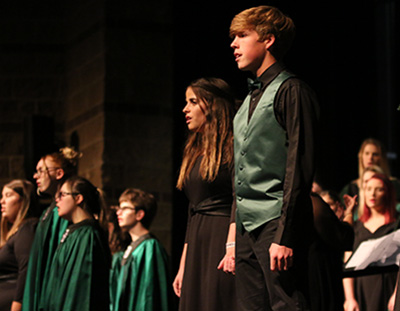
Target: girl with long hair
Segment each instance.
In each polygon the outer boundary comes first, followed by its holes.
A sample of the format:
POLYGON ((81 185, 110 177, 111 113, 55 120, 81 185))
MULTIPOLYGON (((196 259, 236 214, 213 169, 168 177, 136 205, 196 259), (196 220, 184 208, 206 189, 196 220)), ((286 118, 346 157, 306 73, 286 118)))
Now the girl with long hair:
POLYGON ((21 310, 22 301, 27 269, 27 264, 37 222, 36 213, 36 201, 34 187, 32 183, 26 180, 13 180, 4 186, 2 190, 2 196, 0 201, 2 217, 1 216, 0 249, 0 310, 10 310, 14 311, 21 310))
MULTIPOLYGON (((397 214, 395 208, 396 201, 394 189, 390 180, 384 174, 376 173, 366 183, 364 190, 363 212, 359 219, 354 223, 354 230, 355 236, 353 250, 356 250, 359 245, 366 240, 379 238, 397 229, 397 214)), ((378 311, 387 309, 389 299, 394 291, 396 280, 396 273, 388 273, 374 275, 362 276, 354 278, 345 278, 343 282, 345 293, 345 311, 352 311, 356 310, 369 311, 378 311)), ((349 258, 350 253, 345 257, 349 258)))
POLYGON ((380 141, 374 138, 366 138, 362 143, 359 150, 358 155, 358 178, 345 185, 341 191, 340 196, 348 195, 349 197, 353 197, 360 194, 358 193, 362 187, 362 176, 365 169, 378 166, 383 174, 389 177, 395 188, 396 197, 399 202, 400 200, 400 183, 395 177, 391 176, 385 147, 380 141))
POLYGON ((234 219, 232 180, 233 170, 233 139, 232 122, 234 114, 235 101, 228 85, 225 81, 215 78, 201 78, 191 83, 186 90, 186 105, 183 110, 189 131, 189 135, 184 149, 182 163, 177 184, 177 188, 184 191, 190 202, 189 206, 187 230, 179 269, 173 284, 174 291, 180 299, 179 309, 192 311, 199 310, 236 310, 236 300, 233 274, 235 270, 235 236, 236 230, 234 219), (226 272, 218 271, 217 268, 226 272))

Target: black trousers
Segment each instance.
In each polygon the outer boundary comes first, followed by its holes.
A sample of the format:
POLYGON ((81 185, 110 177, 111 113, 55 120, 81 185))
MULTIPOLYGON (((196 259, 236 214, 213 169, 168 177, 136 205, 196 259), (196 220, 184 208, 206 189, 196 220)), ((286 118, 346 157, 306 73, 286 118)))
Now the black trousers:
POLYGON ((274 272, 270 270, 270 265, 269 248, 273 240, 279 220, 275 219, 249 233, 243 228, 238 228, 236 235, 236 280, 239 311, 272 311, 280 310, 284 311, 309 310, 308 297, 307 258, 307 250, 294 250, 294 256, 293 266, 287 271, 274 272))

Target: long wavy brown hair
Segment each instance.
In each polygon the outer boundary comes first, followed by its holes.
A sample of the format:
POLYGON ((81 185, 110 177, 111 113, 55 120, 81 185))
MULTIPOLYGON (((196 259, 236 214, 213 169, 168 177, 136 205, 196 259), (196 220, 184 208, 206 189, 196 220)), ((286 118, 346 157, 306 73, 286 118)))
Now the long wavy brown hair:
POLYGON ((37 204, 35 194, 34 187, 32 183, 26 180, 21 180, 17 179, 10 182, 4 186, 11 189, 17 193, 20 197, 21 205, 17 214, 16 220, 10 225, 5 217, 2 217, 0 227, 0 249, 6 243, 11 236, 15 234, 27 218, 37 216, 37 204))
POLYGON ((224 80, 217 78, 201 78, 191 83, 188 87, 192 89, 198 100, 203 102, 206 107, 205 111, 206 121, 202 131, 194 131, 189 133, 183 154, 183 158, 177 184, 177 189, 182 189, 197 159, 202 156, 199 173, 203 180, 210 182, 216 178, 221 165, 225 165, 232 169, 233 165, 233 121, 235 106, 235 99, 229 86, 224 80))

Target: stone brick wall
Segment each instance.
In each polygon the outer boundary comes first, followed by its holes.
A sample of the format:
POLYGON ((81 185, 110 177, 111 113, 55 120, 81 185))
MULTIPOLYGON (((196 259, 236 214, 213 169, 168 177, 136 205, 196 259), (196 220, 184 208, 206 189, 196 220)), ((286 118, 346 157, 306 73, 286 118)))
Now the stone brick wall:
POLYGON ((135 1, 125 5, 123 10, 116 4, 108 1, 106 9, 106 38, 105 115, 105 144, 103 180, 106 192, 113 198, 117 198, 126 186, 140 188, 157 196, 159 208, 151 230, 158 237, 169 250, 171 243, 173 175, 172 160, 173 121, 172 110, 173 69, 172 64, 172 19, 170 6, 165 2, 158 0, 156 12, 154 8, 155 2, 139 2, 135 1))
MULTIPOLYGON (((62 105, 64 97, 64 56, 61 36, 55 34, 62 32, 62 25, 59 21, 62 15, 60 8, 56 6, 47 6, 45 10, 39 5, 27 3, 27 7, 22 8, 19 2, 1 3, 0 12, 0 26, 2 30, 0 34, 0 181, 1 185, 15 178, 31 178, 32 168, 32 163, 26 163, 26 157, 34 157, 35 142, 28 139, 38 124, 34 124, 34 120, 39 121, 34 116, 48 117, 53 118, 57 107, 62 105)), ((60 129, 57 124, 55 127, 50 126, 52 139, 60 134, 60 129)), ((40 137, 43 143, 47 137, 40 137)))
POLYGON ((173 174, 172 163, 172 79, 172 34, 170 5, 162 1, 158 3, 134 3, 121 5, 113 2, 83 0, 79 1, 59 1, 41 6, 27 1, 9 2, 0 4, 0 68, 0 186, 14 178, 32 178, 32 173, 39 157, 55 146, 74 145, 84 154, 79 164, 79 174, 89 179, 97 186, 104 189, 109 204, 115 204, 122 191, 128 187, 137 187, 155 194, 160 207, 152 229, 169 251, 171 244, 173 174))
POLYGON ((105 69, 104 26, 104 1, 88 1, 78 1, 66 2, 65 27, 66 46, 65 55, 66 95, 64 112, 60 115, 63 119, 65 140, 68 144, 72 144, 71 138, 74 134, 79 149, 83 154, 79 164, 79 174, 90 180, 98 187, 103 188, 102 172, 104 147, 104 91, 105 69))

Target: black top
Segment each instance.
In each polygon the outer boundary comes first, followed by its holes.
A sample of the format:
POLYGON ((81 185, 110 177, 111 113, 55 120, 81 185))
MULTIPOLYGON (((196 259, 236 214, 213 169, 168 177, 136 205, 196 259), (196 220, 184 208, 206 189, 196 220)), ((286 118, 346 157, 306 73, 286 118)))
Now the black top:
MULTIPOLYGON (((387 310, 387 304, 394 290, 396 282, 397 272, 382 272, 381 274, 369 275, 356 277, 354 282, 356 299, 359 305, 360 310, 366 311, 387 310)), ((355 222, 354 227, 355 236, 353 249, 356 250, 362 242, 371 239, 376 239, 384 236, 396 230, 398 223, 397 221, 380 226, 375 232, 371 232, 366 228, 362 222, 358 220, 355 222)))
POLYGON ((0 250, 0 280, 13 279, 17 279, 17 288, 14 296, 13 301, 21 302, 23 297, 24 288, 30 251, 33 242, 34 234, 38 220, 35 218, 27 219, 15 234, 11 236, 4 246, 0 250))
POLYGON ((184 190, 190 202, 187 229, 185 241, 187 245, 187 252, 181 294, 179 302, 179 310, 202 311, 209 311, 236 310, 236 299, 235 280, 233 275, 222 272, 216 268, 225 254, 225 246, 230 224, 230 208, 233 203, 232 186, 232 172, 226 167, 222 165, 215 180, 211 182, 202 179, 199 170, 202 157, 199 156, 185 183, 184 190))
POLYGON ((328 204, 325 203, 319 195, 312 193, 311 195, 313 204, 314 220, 314 225, 316 233, 315 240, 329 248, 330 250, 338 252, 350 251, 353 249, 354 237, 354 231, 351 225, 345 222, 340 221, 328 204))
POLYGON ((233 173, 224 165, 221 166, 217 175, 213 182, 209 182, 202 179, 199 171, 202 158, 201 155, 196 161, 194 166, 189 175, 188 179, 185 184, 184 191, 189 201, 188 221, 187 225, 189 228, 192 216, 197 213, 212 216, 221 216, 230 217, 230 222, 235 222, 234 212, 236 209, 236 205, 233 199, 233 173))
POLYGON ((317 194, 311 194, 313 204, 315 233, 313 242, 310 246, 309 253, 308 270, 311 310, 336 311, 343 311, 343 307, 344 299, 342 281, 343 252, 347 250, 352 250, 354 235, 353 228, 347 223, 341 222, 329 206, 317 194))
MULTIPOLYGON (((274 100, 274 108, 275 116, 278 122, 287 133, 287 137, 288 153, 286 165, 285 181, 283 191, 283 199, 282 214, 279 226, 275 240, 276 243, 286 245, 295 245, 294 240, 296 240, 296 229, 292 230, 287 228, 299 227, 303 229, 312 226, 312 211, 309 194, 310 194, 315 168, 315 159, 314 155, 316 136, 316 127, 319 114, 319 109, 315 94, 305 82, 295 77, 286 80, 279 89, 274 100), (305 212, 309 215, 302 215, 304 211, 296 211, 294 207, 299 206, 304 206, 306 201, 309 208, 305 212)), ((283 65, 277 62, 268 68, 259 78, 262 84, 261 89, 252 90, 249 112, 249 121, 266 88, 284 69, 283 65)))

